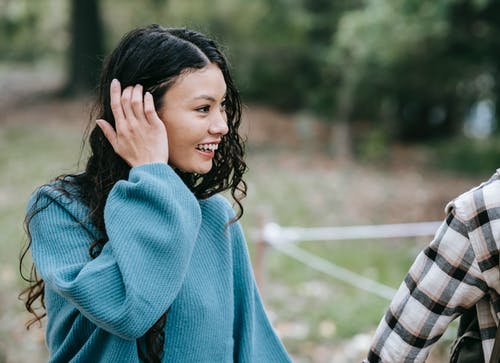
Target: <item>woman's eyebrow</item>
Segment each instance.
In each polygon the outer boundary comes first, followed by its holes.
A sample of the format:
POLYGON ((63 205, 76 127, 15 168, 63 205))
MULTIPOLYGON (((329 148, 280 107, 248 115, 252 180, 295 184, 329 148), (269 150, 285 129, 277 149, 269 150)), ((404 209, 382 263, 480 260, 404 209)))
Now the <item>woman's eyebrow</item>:
POLYGON ((214 102, 217 100, 212 96, 208 95, 200 95, 193 98, 195 100, 202 99, 214 102))
MULTIPOLYGON (((204 94, 200 95, 199 95, 193 98, 193 100, 197 100, 201 99, 213 102, 214 102, 218 101, 212 96, 204 94)), ((223 99, 225 99, 227 95, 225 92, 222 98, 223 99)))

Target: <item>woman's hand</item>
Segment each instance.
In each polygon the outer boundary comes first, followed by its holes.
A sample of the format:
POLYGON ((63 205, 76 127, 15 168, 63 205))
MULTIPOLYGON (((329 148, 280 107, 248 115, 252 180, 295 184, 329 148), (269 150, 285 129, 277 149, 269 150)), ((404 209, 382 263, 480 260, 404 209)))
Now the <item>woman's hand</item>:
POLYGON ((148 91, 143 97, 143 87, 140 85, 126 87, 121 93, 121 86, 118 80, 114 79, 111 83, 110 92, 111 107, 115 121, 115 130, 108 121, 100 119, 95 122, 99 126, 117 154, 121 157, 132 167, 155 162, 161 162, 168 163, 168 142, 166 128, 156 112, 152 95, 148 91))

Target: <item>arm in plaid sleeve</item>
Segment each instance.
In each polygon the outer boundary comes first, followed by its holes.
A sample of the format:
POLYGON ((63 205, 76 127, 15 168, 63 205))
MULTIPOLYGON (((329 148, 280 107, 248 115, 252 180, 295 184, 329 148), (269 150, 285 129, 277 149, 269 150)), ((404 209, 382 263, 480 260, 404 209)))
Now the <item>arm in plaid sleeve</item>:
POLYGON ((366 363, 424 362, 429 353, 431 347, 442 335, 451 321, 482 298, 488 290, 469 239, 470 223, 461 218, 454 208, 449 211, 448 216, 439 229, 430 245, 418 255, 392 301, 388 310, 376 330, 366 363))

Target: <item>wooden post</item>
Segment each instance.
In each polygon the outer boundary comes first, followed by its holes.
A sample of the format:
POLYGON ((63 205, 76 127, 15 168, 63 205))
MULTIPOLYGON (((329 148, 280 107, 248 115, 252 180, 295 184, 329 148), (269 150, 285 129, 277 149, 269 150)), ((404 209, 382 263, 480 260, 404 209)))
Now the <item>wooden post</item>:
POLYGON ((265 258, 268 247, 268 243, 265 239, 264 232, 264 228, 266 224, 269 220, 269 212, 265 210, 261 210, 258 214, 256 220, 257 232, 255 237, 254 250, 254 255, 253 262, 255 279, 260 292, 263 294, 265 289, 266 269, 265 262, 265 258))

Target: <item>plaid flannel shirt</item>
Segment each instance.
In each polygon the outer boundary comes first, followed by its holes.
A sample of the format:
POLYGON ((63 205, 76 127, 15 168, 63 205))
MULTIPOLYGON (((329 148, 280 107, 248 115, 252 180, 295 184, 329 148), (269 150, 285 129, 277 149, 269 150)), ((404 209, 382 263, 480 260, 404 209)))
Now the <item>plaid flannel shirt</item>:
POLYGON ((499 274, 500 218, 500 168, 488 181, 456 198, 446 206, 447 217, 437 232, 429 246, 420 253, 414 262, 393 299, 388 310, 376 330, 368 356, 364 363, 424 362, 429 353, 431 347, 442 335, 452 320, 459 316, 467 309, 476 304, 485 362, 489 362, 498 323, 500 283, 499 274))

